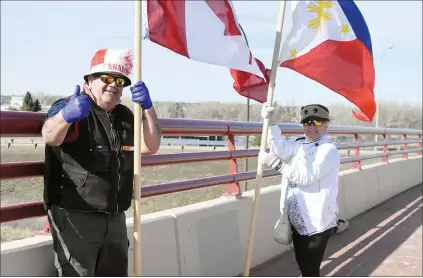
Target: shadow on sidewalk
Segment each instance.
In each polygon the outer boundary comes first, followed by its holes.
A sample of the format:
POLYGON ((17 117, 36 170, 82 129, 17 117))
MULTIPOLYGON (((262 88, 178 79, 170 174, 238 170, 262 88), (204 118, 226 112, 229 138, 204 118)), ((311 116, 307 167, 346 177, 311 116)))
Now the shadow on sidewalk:
MULTIPOLYGON (((398 261, 381 265, 385 260, 395 252, 401 252, 397 249, 417 230, 422 226, 422 184, 420 184, 359 215, 350 220, 349 229, 341 234, 332 236, 329 242, 321 268, 321 276, 369 276, 380 275, 376 270, 380 265, 382 269, 389 267, 389 272, 385 270, 383 275, 396 276, 422 275, 421 264, 416 261, 421 261, 421 234, 415 241, 415 247, 407 246, 413 257, 406 257, 409 262, 417 262, 421 269, 412 269, 405 264, 398 261)), ((301 276, 294 256, 293 249, 251 270, 251 276, 301 276)), ((400 256, 404 254, 395 254, 400 256)))

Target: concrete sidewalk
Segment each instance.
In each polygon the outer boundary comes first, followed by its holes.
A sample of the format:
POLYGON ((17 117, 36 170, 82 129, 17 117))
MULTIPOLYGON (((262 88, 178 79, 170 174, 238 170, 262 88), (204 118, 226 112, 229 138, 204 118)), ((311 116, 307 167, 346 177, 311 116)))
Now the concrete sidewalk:
MULTIPOLYGON (((349 229, 341 234, 332 236, 329 242, 321 268, 321 276, 422 276, 422 188, 422 184, 400 194, 364 213, 350 220, 349 229)), ((292 249, 286 253, 251 270, 251 276, 301 276, 292 249)))

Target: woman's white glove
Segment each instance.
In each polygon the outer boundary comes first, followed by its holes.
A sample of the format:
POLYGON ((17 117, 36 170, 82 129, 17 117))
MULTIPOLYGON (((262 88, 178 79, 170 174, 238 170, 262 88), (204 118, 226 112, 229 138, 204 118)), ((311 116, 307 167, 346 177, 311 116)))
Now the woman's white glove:
POLYGON ((261 150, 259 153, 258 158, 258 162, 263 165, 264 164, 278 171, 280 170, 283 165, 283 164, 279 157, 272 151, 268 152, 261 150))
POLYGON ((264 164, 265 164, 270 167, 278 160, 278 158, 274 153, 270 151, 271 152, 265 152, 267 151, 260 150, 258 157, 258 162, 263 165, 264 164))
POLYGON ((273 125, 278 123, 278 121, 277 116, 275 112, 275 108, 271 106, 266 102, 262 105, 261 114, 261 115, 263 119, 268 119, 269 121, 269 125, 273 125))

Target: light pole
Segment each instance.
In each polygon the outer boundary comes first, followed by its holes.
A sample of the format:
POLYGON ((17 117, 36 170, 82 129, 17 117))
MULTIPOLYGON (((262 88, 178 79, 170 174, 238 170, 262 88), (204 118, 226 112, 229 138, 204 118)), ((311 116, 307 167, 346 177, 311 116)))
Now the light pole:
MULTIPOLYGON (((382 83, 380 78, 379 80, 380 80, 378 84, 378 92, 376 96, 375 95, 376 103, 376 126, 378 129, 379 125, 379 114, 380 104, 379 99, 380 101, 381 86, 382 83)), ((393 48, 393 46, 390 46, 386 48, 382 54, 380 60, 380 64, 379 68, 380 72, 380 76, 382 76, 382 66, 383 60, 388 50, 394 49, 393 48)), ((376 133, 375 138, 375 142, 377 142, 377 137, 378 135, 376 133)))
MULTIPOLYGON (((250 118, 250 98, 247 98, 247 102, 246 107, 247 105, 246 117, 246 121, 249 122, 250 118)), ((244 172, 248 172, 248 158, 245 158, 244 165, 244 172)), ((245 138, 245 149, 248 149, 249 147, 249 138, 248 134, 245 138)), ((246 180, 243 184, 242 188, 242 192, 243 192, 247 191, 247 182, 246 180)))
MULTIPOLYGON (((250 118, 250 98, 247 97, 246 108, 247 108, 246 115, 246 121, 249 122, 250 118)), ((245 158, 244 165, 244 172, 247 172, 248 170, 248 158, 245 158)), ((248 41, 243 29, 241 25, 239 23, 239 26, 242 32, 246 42, 247 46, 249 47, 248 41)), ((248 134, 245 138, 245 149, 248 149, 249 147, 249 138, 248 134)), ((247 191, 247 181, 245 181, 241 189, 242 191, 243 192, 247 191)))

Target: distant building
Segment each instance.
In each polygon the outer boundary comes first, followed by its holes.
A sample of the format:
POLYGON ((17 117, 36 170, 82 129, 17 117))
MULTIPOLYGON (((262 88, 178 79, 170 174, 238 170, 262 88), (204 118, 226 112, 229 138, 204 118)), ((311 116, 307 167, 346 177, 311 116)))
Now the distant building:
POLYGON ((166 145, 170 146, 175 145, 201 146, 225 146, 227 145, 227 141, 225 137, 221 136, 163 136, 162 139, 162 145, 166 145))
POLYGON ((8 105, 1 105, 1 111, 7 111, 10 109, 7 109, 11 106, 7 104, 8 105))
POLYGON ((12 107, 19 109, 20 109, 20 108, 23 104, 23 97, 21 96, 12 96, 11 98, 11 102, 9 106, 12 107))
MULTIPOLYGON (((212 147, 224 147, 228 145, 228 140, 226 136, 163 136, 161 141, 161 145, 168 146, 179 146, 183 145, 187 146, 212 147)), ((235 136, 235 146, 239 147, 243 147, 245 144, 245 136, 235 136)), ((253 137, 249 137, 250 141, 251 141, 253 137)))
MULTIPOLYGON (((11 96, 10 104, 5 104, 1 105, 1 111, 18 110, 20 111, 20 109, 23 105, 23 101, 24 97, 22 96, 11 96), (13 109, 8 109, 11 108, 13 109)), ((44 105, 40 104, 42 109, 41 110, 40 112, 47 112, 51 105, 44 105)))
POLYGON ((42 106, 44 105, 41 106, 42 108, 41 112, 48 112, 49 108, 50 110, 51 105, 42 106))

